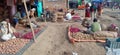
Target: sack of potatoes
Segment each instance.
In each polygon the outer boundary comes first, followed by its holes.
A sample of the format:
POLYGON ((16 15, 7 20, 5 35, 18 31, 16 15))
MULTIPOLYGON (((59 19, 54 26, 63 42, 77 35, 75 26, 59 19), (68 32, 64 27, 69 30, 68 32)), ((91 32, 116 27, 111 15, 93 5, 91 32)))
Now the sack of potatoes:
POLYGON ((105 31, 99 31, 94 33, 94 38, 97 39, 106 39, 108 37, 112 37, 113 38, 117 37, 118 33, 117 32, 105 31))

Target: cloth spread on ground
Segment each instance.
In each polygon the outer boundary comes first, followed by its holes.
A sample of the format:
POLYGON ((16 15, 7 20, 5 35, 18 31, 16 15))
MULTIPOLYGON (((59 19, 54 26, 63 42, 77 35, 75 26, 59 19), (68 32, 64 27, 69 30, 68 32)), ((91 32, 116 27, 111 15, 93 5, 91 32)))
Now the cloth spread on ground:
POLYGON ((77 14, 75 15, 73 15, 72 19, 75 20, 80 20, 81 17, 77 14))
POLYGON ((74 32, 75 33, 80 31, 80 29, 78 28, 72 28, 69 30, 73 33, 74 32))
MULTIPOLYGON (((28 39, 32 39, 33 37, 32 31, 30 32, 28 32, 23 35, 22 38, 28 39)), ((37 34, 39 33, 40 29, 34 29, 34 33, 37 34)))

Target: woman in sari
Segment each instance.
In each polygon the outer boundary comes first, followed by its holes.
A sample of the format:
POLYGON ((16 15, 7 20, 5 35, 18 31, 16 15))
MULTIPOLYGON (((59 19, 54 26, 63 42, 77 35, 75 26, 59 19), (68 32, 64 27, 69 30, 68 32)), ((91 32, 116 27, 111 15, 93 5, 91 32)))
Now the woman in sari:
POLYGON ((102 12, 102 3, 99 3, 98 6, 97 10, 98 14, 98 16, 101 16, 102 12))
POLYGON ((90 19, 90 15, 91 17, 90 12, 90 8, 89 4, 86 4, 85 15, 85 16, 86 19, 90 19))

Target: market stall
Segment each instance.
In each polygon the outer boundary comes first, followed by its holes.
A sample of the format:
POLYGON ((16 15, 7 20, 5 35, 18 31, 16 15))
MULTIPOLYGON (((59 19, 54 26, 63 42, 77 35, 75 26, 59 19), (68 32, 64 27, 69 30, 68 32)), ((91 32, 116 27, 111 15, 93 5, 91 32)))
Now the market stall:
MULTIPOLYGON (((27 9, 26 3, 25 0, 24 0, 24 4, 26 11, 27 15, 27 19, 29 22, 28 23, 30 24, 30 28, 26 28, 22 25, 18 25, 18 27, 14 29, 17 30, 13 33, 10 33, 16 37, 17 38, 6 40, 0 39, 0 55, 5 55, 3 54, 8 55, 22 55, 25 50, 30 46, 33 44, 31 43, 35 43, 35 39, 48 27, 44 24, 42 25, 41 23, 40 27, 33 28, 32 24, 31 26, 31 21, 29 17, 29 15, 27 9)), ((9 29, 5 29, 8 30, 9 33, 10 28, 7 28, 9 29)), ((5 22, 4 20, 3 24, 6 25, 8 24, 4 24, 5 22)), ((2 35, 1 31, 0 33, 3 37, 4 34, 2 35)))
POLYGON ((106 31, 96 32, 92 34, 88 34, 83 31, 86 31, 87 29, 81 25, 72 25, 68 27, 68 37, 71 43, 80 42, 105 42, 106 38, 110 37, 113 38, 117 37, 117 32, 112 32, 108 31, 110 32, 106 31))

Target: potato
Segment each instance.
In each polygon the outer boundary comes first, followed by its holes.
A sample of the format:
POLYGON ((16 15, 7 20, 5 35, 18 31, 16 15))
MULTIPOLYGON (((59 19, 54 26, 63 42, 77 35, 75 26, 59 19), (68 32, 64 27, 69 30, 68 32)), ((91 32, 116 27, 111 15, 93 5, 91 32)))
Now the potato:
POLYGON ((14 53, 18 52, 18 50, 19 50, 23 47, 24 47, 25 44, 29 42, 30 41, 26 39, 22 39, 16 38, 18 39, 13 39, 5 42, 1 42, 0 45, 0 53, 3 54, 5 53, 10 54, 16 54, 14 53))
POLYGON ((73 33, 72 37, 76 39, 85 40, 93 40, 93 36, 89 34, 86 34, 79 32, 75 33, 73 33))

